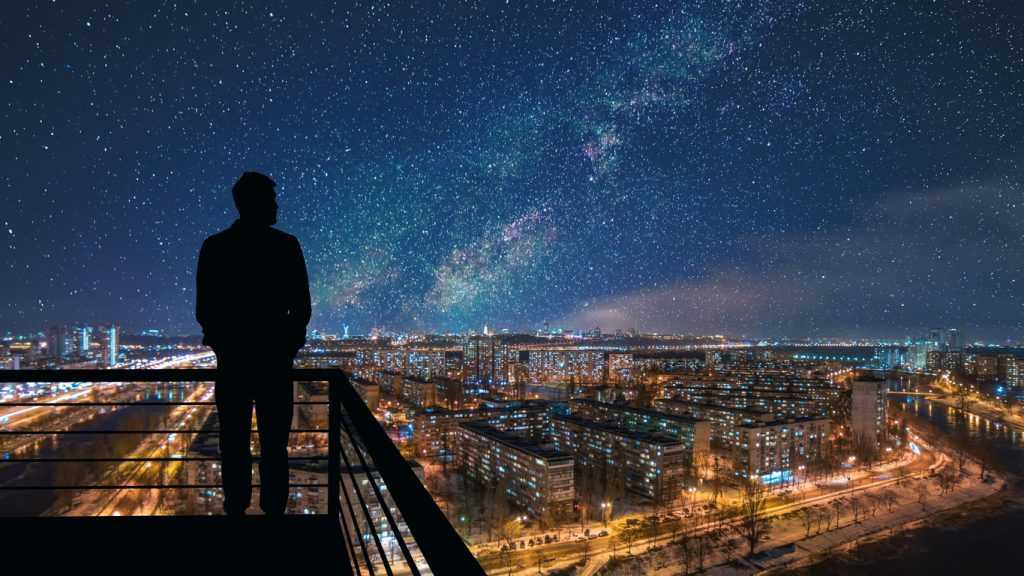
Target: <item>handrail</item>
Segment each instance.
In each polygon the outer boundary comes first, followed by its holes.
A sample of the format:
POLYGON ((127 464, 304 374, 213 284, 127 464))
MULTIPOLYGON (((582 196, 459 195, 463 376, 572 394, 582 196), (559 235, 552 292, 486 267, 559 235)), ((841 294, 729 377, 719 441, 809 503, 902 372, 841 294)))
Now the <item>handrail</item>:
MULTIPOLYGON (((338 368, 322 369, 292 369, 292 381, 326 381, 328 385, 328 429, 292 430, 296 432, 328 433, 328 514, 339 522, 350 561, 358 563, 352 541, 356 539, 362 547, 364 539, 350 532, 342 511, 341 490, 343 446, 342 433, 346 434, 360 462, 348 462, 346 469, 349 474, 365 473, 407 560, 412 557, 397 529, 397 523, 387 509, 373 472, 379 475, 424 559, 434 574, 485 575, 483 570, 462 539, 429 494, 360 396, 346 374, 338 368), (361 450, 369 456, 370 464, 363 458, 361 450)), ((217 369, 122 369, 76 370, 0 370, 0 383, 23 382, 130 382, 208 382, 216 380, 217 369)), ((73 402, 49 403, 14 402, 7 405, 30 405, 54 408, 97 405, 119 405, 123 403, 73 402)), ((114 459, 23 459, 18 461, 118 461, 114 459)), ((217 433, 215 430, 167 430, 179 434, 217 433)), ((46 431, 50 433, 108 433, 103 431, 46 431)), ((371 575, 373 571, 365 546, 362 551, 371 575)), ((115 432, 144 434, 159 432, 152 430, 115 432)), ((199 457, 167 458, 166 460, 189 461, 199 457)), ((324 457, 295 457, 294 459, 322 460, 324 457)), ((412 574, 418 574, 418 568, 408 561, 412 574)), ((380 558, 386 570, 391 573, 386 558, 380 558)), ((151 404, 168 405, 183 404, 176 402, 160 402, 151 404)), ((295 402, 299 404, 323 405, 323 402, 295 402)), ((378 540, 375 526, 370 526, 374 540, 378 540)), ((348 511, 354 519, 355 513, 349 501, 348 511)), ((8 433, 32 434, 32 432, 0 431, 8 433)), ((207 405, 211 403, 190 402, 189 405, 207 405)), ((145 488, 133 485, 129 488, 145 488)))
POLYGON ((434 574, 484 575, 485 573, 462 539, 435 502, 354 388, 343 371, 337 369, 335 379, 329 380, 331 402, 339 404, 362 438, 364 447, 380 473, 391 497, 395 502, 416 543, 434 574))

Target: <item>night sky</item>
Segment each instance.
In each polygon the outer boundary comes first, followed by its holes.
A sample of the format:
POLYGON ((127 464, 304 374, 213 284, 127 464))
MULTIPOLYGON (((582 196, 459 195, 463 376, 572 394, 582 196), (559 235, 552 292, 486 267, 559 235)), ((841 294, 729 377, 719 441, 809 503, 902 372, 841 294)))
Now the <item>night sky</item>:
POLYGON ((367 333, 375 325, 391 330, 537 329, 540 325, 761 336, 914 336, 931 327, 960 327, 969 339, 1024 338, 1024 12, 1012 2, 713 2, 701 2, 424 4, 414 9, 384 2, 334 9, 317 2, 3 2, 0 8, 0 200, 0 331, 38 330, 53 322, 119 322, 127 329, 162 328, 173 333, 198 333, 193 317, 195 257, 203 238, 233 222, 230 186, 245 169, 266 172, 278 182, 281 227, 303 243, 314 296, 313 329, 367 333))

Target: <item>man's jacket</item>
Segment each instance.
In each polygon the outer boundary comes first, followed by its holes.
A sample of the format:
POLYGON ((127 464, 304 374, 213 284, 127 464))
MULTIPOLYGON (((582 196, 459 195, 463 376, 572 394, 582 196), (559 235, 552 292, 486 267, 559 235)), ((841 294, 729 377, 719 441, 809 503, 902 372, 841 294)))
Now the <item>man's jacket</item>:
POLYGON ((206 239, 200 251, 197 272, 196 318, 203 328, 203 343, 212 347, 219 354, 240 352, 251 356, 258 362, 260 354, 286 354, 292 356, 305 344, 305 330, 312 314, 306 266, 300 245, 295 237, 269 226, 248 224, 238 219, 231 227, 206 239))

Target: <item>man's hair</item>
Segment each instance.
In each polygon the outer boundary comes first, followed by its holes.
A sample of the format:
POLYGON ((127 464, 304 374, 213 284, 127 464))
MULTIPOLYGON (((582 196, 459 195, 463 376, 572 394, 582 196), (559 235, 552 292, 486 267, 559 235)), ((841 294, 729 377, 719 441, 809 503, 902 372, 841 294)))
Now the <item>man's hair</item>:
POLYGON ((243 173, 241 177, 237 180, 232 189, 232 194, 235 205, 241 213, 243 205, 247 203, 246 196, 255 191, 272 189, 277 185, 272 179, 261 173, 248 171, 243 173))

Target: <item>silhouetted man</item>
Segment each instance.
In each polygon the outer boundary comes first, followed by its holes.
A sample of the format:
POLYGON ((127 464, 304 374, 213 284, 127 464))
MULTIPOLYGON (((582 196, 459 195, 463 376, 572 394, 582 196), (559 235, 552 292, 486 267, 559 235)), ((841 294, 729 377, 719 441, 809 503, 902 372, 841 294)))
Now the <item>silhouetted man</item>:
POLYGON ((293 407, 292 385, 289 376, 295 354, 305 344, 305 331, 311 312, 307 273, 301 246, 295 237, 270 227, 277 222, 276 183, 262 173, 244 172, 231 191, 240 216, 231 227, 206 239, 200 251, 197 274, 196 316, 203 329, 203 342, 216 352, 218 367, 215 394, 220 424, 220 445, 225 512, 229 515, 243 515, 251 500, 251 467, 250 436, 253 405, 255 405, 260 444, 260 506, 266 515, 284 514, 288 496, 288 473, 287 446, 293 407))

